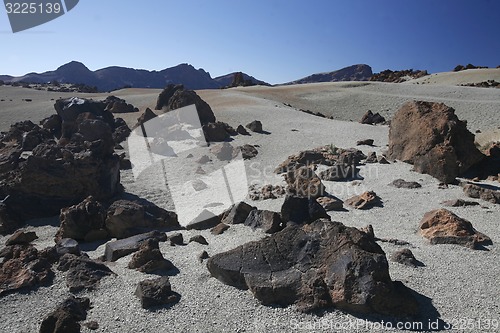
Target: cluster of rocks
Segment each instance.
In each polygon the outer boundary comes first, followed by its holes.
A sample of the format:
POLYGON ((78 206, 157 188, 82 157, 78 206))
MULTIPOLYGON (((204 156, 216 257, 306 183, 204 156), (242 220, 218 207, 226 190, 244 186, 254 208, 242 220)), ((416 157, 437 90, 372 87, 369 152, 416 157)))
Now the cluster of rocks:
MULTIPOLYGON (((195 91, 184 89, 184 86, 180 84, 176 85, 170 84, 161 92, 157 100, 155 109, 163 112, 167 112, 179 109, 191 105, 195 105, 199 120, 202 127, 205 138, 207 142, 219 142, 228 140, 232 136, 240 134, 245 135, 250 134, 241 124, 235 129, 228 124, 223 122, 217 121, 215 116, 210 106, 202 99, 197 95, 195 91)), ((138 125, 144 124, 146 121, 150 120, 156 116, 151 110, 146 110, 145 114, 138 119, 138 125)), ((263 133, 262 125, 259 121, 255 121, 245 126, 254 132, 263 133)))
POLYGON ((460 84, 460 86, 476 87, 485 88, 500 88, 500 82, 493 80, 488 80, 486 81, 474 83, 460 84))
POLYGON ((287 193, 284 187, 280 185, 267 184, 263 186, 251 185, 249 189, 248 197, 252 200, 256 201, 261 200, 274 199, 282 197, 287 193))
MULTIPOLYGON (((27 219, 57 215, 62 208, 78 203, 90 195, 99 200, 109 200, 123 189, 120 184, 120 159, 114 152, 114 147, 126 138, 131 131, 121 118, 114 118, 112 113, 106 110, 104 103, 77 98, 58 100, 55 105, 57 114, 44 119, 39 126, 29 121, 13 124, 8 132, 0 134, 0 198, 3 198, 1 212, 10 216, 7 220, 11 222, 17 220, 17 226, 27 219)), ((2 233, 12 232, 16 227, 16 223, 7 223, 2 219, 0 229, 2 233)))
POLYGON ((20 87, 32 89, 40 91, 58 92, 65 93, 97 93, 98 91, 97 87, 84 84, 79 84, 61 83, 57 81, 52 81, 48 83, 40 83, 18 82, 11 82, 9 81, 5 82, 0 80, 0 85, 10 85, 14 87, 20 87))
POLYGON ((109 96, 103 101, 106 105, 105 109, 113 113, 122 113, 139 112, 139 109, 135 107, 131 104, 129 104, 124 100, 114 96, 109 96))
POLYGON ((427 70, 415 70, 411 69, 398 71, 393 71, 388 69, 379 73, 375 73, 370 77, 369 81, 375 81, 386 82, 399 83, 414 79, 420 78, 429 75, 427 70))
POLYGON ((471 69, 482 69, 489 68, 486 66, 476 66, 470 63, 465 66, 461 65, 457 65, 453 70, 455 72, 471 69))

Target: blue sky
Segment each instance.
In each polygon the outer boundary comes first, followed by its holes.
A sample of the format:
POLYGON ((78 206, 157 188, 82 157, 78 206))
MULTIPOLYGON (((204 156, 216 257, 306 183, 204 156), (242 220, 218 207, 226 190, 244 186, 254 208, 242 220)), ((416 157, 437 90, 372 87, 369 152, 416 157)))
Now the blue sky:
POLYGON ((354 64, 367 63, 376 72, 386 69, 426 69, 432 72, 449 71, 456 65, 469 63, 493 67, 500 65, 500 0, 315 0, 308 1, 284 0, 148 0, 140 1, 108 0, 82 0, 71 12, 55 20, 24 32, 12 34, 5 10, 0 7, 0 74, 21 75, 26 73, 52 70, 72 60, 81 61, 92 70, 114 65, 152 70, 159 70, 187 62, 198 68, 203 68, 214 77, 236 71, 243 71, 260 79, 272 83, 282 83, 303 77, 313 73, 330 71, 354 64))

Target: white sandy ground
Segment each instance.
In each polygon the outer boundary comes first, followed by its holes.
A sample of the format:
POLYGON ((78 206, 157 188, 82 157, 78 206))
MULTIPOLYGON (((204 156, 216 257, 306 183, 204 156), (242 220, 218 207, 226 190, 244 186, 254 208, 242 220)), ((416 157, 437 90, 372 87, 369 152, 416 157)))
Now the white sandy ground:
MULTIPOLYGON (((376 236, 383 238, 395 238, 408 241, 416 258, 424 263, 426 267, 412 268, 389 261, 392 280, 400 280, 420 295, 424 316, 434 321, 433 307, 442 320, 455 326, 450 332, 495 332, 484 328, 488 320, 500 321, 500 232, 499 228, 500 206, 482 202, 480 206, 449 209, 471 221, 476 229, 491 237, 493 244, 487 251, 475 251, 456 245, 431 245, 417 233, 418 224, 425 212, 442 207, 441 201, 458 198, 466 199, 458 185, 440 191, 437 179, 410 171, 412 166, 402 163, 361 167, 364 180, 358 185, 352 182, 326 182, 332 194, 344 199, 367 190, 374 190, 383 199, 384 207, 363 211, 332 212, 332 219, 354 227, 362 227, 372 223, 376 236), (421 182, 422 188, 413 190, 397 189, 387 185, 397 178, 421 182), (461 320, 470 320, 468 329, 460 329, 461 320)), ((365 152, 386 150, 389 127, 362 125, 356 122, 323 119, 297 111, 281 104, 288 103, 295 107, 324 112, 343 120, 358 120, 367 109, 378 111, 388 109, 384 116, 391 116, 403 102, 412 98, 438 100, 455 107, 460 118, 468 120, 471 128, 485 131, 500 126, 499 90, 446 86, 349 83, 345 84, 318 84, 272 88, 256 87, 198 92, 213 108, 217 119, 235 126, 259 119, 268 133, 234 137, 234 146, 246 143, 259 145, 259 156, 246 162, 248 180, 260 183, 279 183, 280 179, 272 174, 272 170, 289 155, 305 149, 330 144, 345 148, 354 147, 357 139, 374 138, 376 147, 358 147, 365 152)), ((210 277, 205 265, 198 262, 197 255, 204 250, 212 255, 265 236, 244 226, 232 226, 221 236, 212 236, 209 231, 182 231, 185 240, 196 234, 203 234, 209 242, 208 246, 192 243, 185 246, 172 247, 164 243, 160 245, 164 256, 175 264, 180 273, 171 277, 172 288, 182 296, 180 302, 169 308, 160 308, 154 311, 143 310, 134 294, 137 283, 150 276, 126 268, 131 255, 108 265, 118 275, 104 279, 96 291, 78 293, 91 299, 93 306, 87 320, 95 320, 100 324, 99 332, 384 332, 381 322, 385 317, 372 317, 370 321, 332 309, 322 316, 301 314, 293 307, 277 308, 260 305, 248 291, 237 290, 210 277)), ((44 316, 70 294, 65 285, 63 273, 57 272, 54 285, 29 292, 7 295, 0 300, 0 332, 37 332, 44 316)), ((0 97, 14 102, 0 102, 0 129, 5 130, 11 122, 29 118, 37 121, 53 112, 51 99, 67 95, 45 93, 20 88, 0 87, 0 97), (19 102, 24 98, 32 98, 33 102, 19 102)), ((140 183, 135 183, 131 171, 122 172, 122 182, 128 191, 151 200, 163 207, 171 209, 172 203, 165 193, 153 189, 157 180, 150 177, 140 183)), ((58 222, 56 218, 30 222, 27 229, 36 231, 40 238, 34 242, 39 249, 52 245, 58 222)), ((131 89, 113 93, 144 110, 146 106, 153 107, 159 91, 131 89)), ((104 244, 83 244, 84 248, 93 259, 103 254, 104 244)), ((279 211, 283 199, 250 203, 262 208, 279 211)), ((388 257, 402 247, 380 242, 388 257)), ((130 114, 125 117, 132 124, 139 114, 130 114)), ((428 319, 423 319, 423 330, 428 330, 428 319)), ((0 237, 1 245, 8 237, 0 237)))

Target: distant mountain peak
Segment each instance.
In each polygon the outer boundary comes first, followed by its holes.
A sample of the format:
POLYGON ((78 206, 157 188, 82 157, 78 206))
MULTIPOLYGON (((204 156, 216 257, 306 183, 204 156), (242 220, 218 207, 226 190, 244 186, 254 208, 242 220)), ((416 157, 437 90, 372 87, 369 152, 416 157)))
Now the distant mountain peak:
POLYGON ((316 73, 298 80, 287 83, 285 84, 302 84, 309 83, 328 82, 351 81, 368 81, 373 74, 372 69, 369 65, 363 64, 358 64, 350 66, 334 71, 330 72, 316 73))
POLYGON ((76 61, 70 61, 70 62, 63 65, 57 68, 56 71, 75 70, 83 70, 90 71, 83 63, 76 61))

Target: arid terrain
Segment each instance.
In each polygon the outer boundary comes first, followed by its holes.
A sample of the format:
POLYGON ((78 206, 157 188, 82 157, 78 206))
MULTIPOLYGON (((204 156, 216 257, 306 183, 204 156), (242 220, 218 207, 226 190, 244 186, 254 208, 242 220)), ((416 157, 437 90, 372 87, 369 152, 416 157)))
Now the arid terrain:
MULTIPOLYGON (((487 323, 500 322, 500 227, 500 205, 466 197, 461 186, 450 184, 447 188, 439 187, 440 181, 429 175, 412 171, 412 165, 397 161, 387 164, 365 164, 360 166, 361 179, 349 181, 324 181, 329 193, 344 201, 366 191, 374 191, 381 199, 383 205, 362 211, 344 204, 344 211, 328 211, 330 218, 351 227, 362 228, 372 224, 375 236, 381 239, 396 239, 409 243, 404 246, 386 242, 378 242, 388 258, 391 279, 401 281, 412 290, 419 304, 420 314, 418 318, 404 320, 408 328, 418 331, 431 331, 437 323, 448 332, 492 332, 500 330, 486 327, 487 323), (445 207, 455 214, 471 222, 475 229, 491 238, 492 244, 479 251, 455 244, 432 245, 419 232, 419 223, 426 212, 443 207, 442 202, 455 199, 471 200, 480 204, 463 207, 445 207), (408 247, 423 266, 411 267, 389 260, 390 256, 404 247, 408 247), (420 188, 398 188, 388 185, 397 179, 419 182, 420 188)), ((390 121, 405 102, 416 100, 440 102, 454 108, 459 119, 464 120, 480 146, 500 140, 500 90, 457 86, 461 84, 492 79, 500 80, 500 68, 436 74, 403 83, 359 82, 323 83, 269 87, 259 86, 196 91, 198 95, 210 105, 217 119, 234 127, 257 120, 261 121, 265 132, 233 136, 232 146, 250 144, 257 147, 258 155, 245 161, 247 179, 252 184, 285 185, 283 177, 274 173, 274 169, 291 155, 301 151, 329 145, 340 148, 357 148, 367 155, 371 152, 381 155, 387 151, 389 140, 389 125, 366 125, 359 122, 368 110, 379 113, 390 121), (356 145, 362 139, 374 139, 373 146, 356 145), (300 110, 319 112, 332 119, 315 116, 300 110)), ((143 309, 134 292, 138 282, 147 278, 145 274, 127 267, 132 254, 106 264, 116 275, 104 278, 96 290, 79 292, 77 296, 90 298, 92 308, 88 311, 87 320, 99 323, 97 332, 380 332, 387 330, 381 323, 396 319, 380 315, 347 313, 333 308, 316 313, 301 313, 294 305, 286 307, 261 305, 248 290, 235 289, 212 277, 204 262, 197 259, 204 249, 211 256, 267 236, 261 229, 254 230, 244 225, 232 225, 222 235, 214 235, 208 230, 180 230, 186 243, 192 236, 200 234, 206 238, 208 246, 192 242, 184 246, 171 246, 168 242, 159 244, 162 255, 176 266, 179 273, 170 276, 171 288, 181 296, 177 304, 150 310, 143 309)), ((65 284, 65 272, 55 270, 56 276, 52 285, 2 296, 0 302, 0 332, 37 332, 44 317, 71 294, 65 284)), ((39 121, 55 113, 54 104, 57 99, 76 96, 104 100, 109 94, 71 94, 40 91, 18 87, 2 86, 0 90, 0 131, 7 131, 12 123, 24 120, 39 121)), ((169 196, 154 186, 153 176, 136 181, 131 170, 121 170, 121 181, 126 191, 147 199, 164 209, 173 210, 174 205, 169 196)), ((111 93, 138 108, 139 112, 115 114, 132 127, 146 108, 154 109, 161 89, 123 89, 111 93)), ((39 238, 32 242, 38 250, 52 245, 60 223, 57 217, 28 221, 25 231, 35 231, 39 238)), ((247 197, 246 202, 258 208, 279 212, 285 199, 281 198, 255 201, 247 197)), ((94 259, 104 255, 105 242, 80 243, 81 249, 94 259)), ((8 236, 0 236, 0 249, 6 243, 8 236)), ((481 181, 497 188, 499 182, 481 181)))

